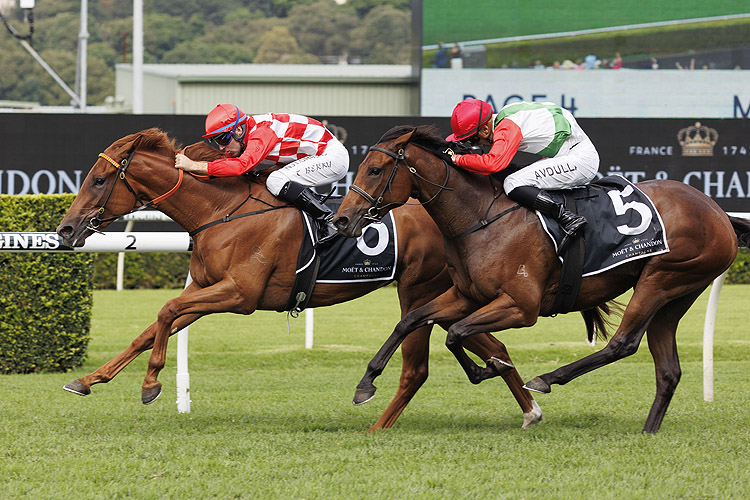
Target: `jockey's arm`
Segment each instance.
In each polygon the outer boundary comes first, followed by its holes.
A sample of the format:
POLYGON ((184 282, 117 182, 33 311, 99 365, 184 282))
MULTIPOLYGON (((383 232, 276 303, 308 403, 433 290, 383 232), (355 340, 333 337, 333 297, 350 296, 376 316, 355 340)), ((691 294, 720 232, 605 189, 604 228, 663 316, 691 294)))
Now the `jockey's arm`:
POLYGON ((498 172, 506 168, 510 163, 517 151, 519 145, 523 137, 520 129, 517 124, 508 119, 502 119, 493 132, 492 145, 490 150, 487 154, 479 155, 455 155, 454 160, 455 164, 469 171, 486 175, 498 172))
POLYGON ((236 176, 241 175, 251 170, 259 164, 273 149, 280 140, 272 129, 266 126, 260 126, 248 136, 245 149, 240 156, 233 158, 227 158, 221 159, 208 163, 207 170, 209 175, 220 177, 227 176, 236 176))
POLYGON ((192 160, 183 154, 179 152, 175 157, 175 167, 191 173, 202 175, 208 175, 207 162, 196 161, 192 160))

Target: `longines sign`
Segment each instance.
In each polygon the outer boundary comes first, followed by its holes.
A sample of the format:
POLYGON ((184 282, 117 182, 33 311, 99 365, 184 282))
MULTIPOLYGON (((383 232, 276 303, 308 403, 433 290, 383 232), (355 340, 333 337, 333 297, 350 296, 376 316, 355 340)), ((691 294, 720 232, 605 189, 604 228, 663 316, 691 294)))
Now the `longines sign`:
MULTIPOLYGON (((606 119, 580 118, 579 122, 597 147, 601 158, 600 175, 620 174, 635 182, 652 179, 673 179, 690 184, 713 198, 725 210, 735 212, 750 212, 750 120, 738 119, 606 119)), ((98 154, 117 139, 131 133, 154 126, 161 127, 185 145, 199 140, 204 118, 199 116, 69 115, 34 115, 0 114, 0 194, 40 194, 78 192, 82 182, 98 154)), ((369 148, 392 126, 407 124, 434 124, 449 134, 449 118, 409 117, 315 117, 326 122, 333 133, 343 140, 351 156, 350 173, 334 187, 336 194, 345 194, 369 148)), ((519 160, 527 162, 537 158, 526 157, 519 160)), ((329 187, 321 187, 320 192, 327 192, 329 187)))

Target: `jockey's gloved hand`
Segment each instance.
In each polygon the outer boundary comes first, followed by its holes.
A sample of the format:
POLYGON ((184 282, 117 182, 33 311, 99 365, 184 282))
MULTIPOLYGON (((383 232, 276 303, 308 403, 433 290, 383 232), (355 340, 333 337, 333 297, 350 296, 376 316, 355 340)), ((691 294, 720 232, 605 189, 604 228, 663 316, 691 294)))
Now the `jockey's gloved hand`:
POLYGON ((454 161, 454 157, 456 153, 450 148, 446 147, 435 152, 436 155, 442 159, 442 160, 450 165, 455 165, 454 161))
POLYGON ((480 155, 484 153, 483 149, 478 145, 473 145, 466 141, 455 141, 449 143, 452 150, 457 154, 480 154, 480 155))

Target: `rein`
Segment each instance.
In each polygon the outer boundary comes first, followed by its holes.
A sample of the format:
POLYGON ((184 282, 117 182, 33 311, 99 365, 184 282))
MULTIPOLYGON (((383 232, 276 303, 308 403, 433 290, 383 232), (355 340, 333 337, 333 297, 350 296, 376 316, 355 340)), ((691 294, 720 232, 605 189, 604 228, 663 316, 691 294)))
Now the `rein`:
MULTIPOLYGON (((128 189, 135 197, 140 206, 128 212, 128 214, 137 212, 152 207, 156 207, 158 203, 175 193, 182 183, 183 179, 183 172, 180 168, 177 184, 170 190, 164 194, 144 203, 140 197, 131 186, 126 177, 125 174, 131 162, 136 150, 134 146, 127 158, 123 159, 119 164, 105 153, 99 153, 99 157, 109 162, 112 166, 116 168, 118 173, 117 177, 123 181, 128 189)), ((97 232, 102 223, 113 221, 118 219, 126 214, 105 218, 101 218, 104 212, 106 206, 114 190, 117 178, 116 177, 104 202, 97 212, 96 216, 92 218, 89 222, 88 228, 97 232)))
MULTIPOLYGON (((447 162, 443 161, 446 168, 446 177, 442 185, 433 182, 420 175, 415 168, 410 166, 406 163, 404 147, 395 153, 387 149, 372 145, 369 149, 386 154, 395 160, 394 167, 382 192, 376 199, 354 184, 349 188, 372 204, 363 218, 377 223, 383 218, 379 211, 392 206, 401 206, 405 203, 391 203, 381 206, 386 192, 391 189, 400 160, 406 165, 409 171, 417 180, 420 196, 422 191, 420 179, 440 189, 427 201, 421 203, 423 206, 431 202, 444 190, 454 190, 447 186, 450 178, 450 167, 447 162)), ((451 236, 446 236, 446 240, 456 240, 482 229, 499 219, 521 208, 521 205, 517 204, 491 217, 487 218, 489 212, 500 195, 496 195, 479 223, 458 234, 451 236)), ((430 152, 418 144, 413 144, 430 152)), ((489 180, 492 184, 492 176, 489 180)))
MULTIPOLYGON (((155 207, 161 202, 169 197, 177 191, 183 182, 184 174, 183 169, 178 169, 179 173, 178 181, 172 189, 148 202, 144 202, 131 186, 125 175, 135 153, 135 147, 124 160, 118 163, 105 153, 97 155, 108 162, 118 170, 118 178, 124 182, 129 191, 133 194, 140 205, 126 214, 106 218, 102 218, 106 206, 113 192, 116 182, 113 182, 103 204, 97 211, 97 215, 89 221, 88 228, 97 232, 102 223, 113 221, 131 213, 137 212, 148 208, 155 207)), ((293 207, 289 205, 271 205, 264 201, 254 197, 251 191, 247 197, 228 214, 221 218, 203 225, 189 233, 190 237, 212 226, 245 217, 255 215, 282 208, 293 207), (269 208, 241 214, 233 215, 240 207, 246 203, 250 198, 270 206, 269 208)))
POLYGON ((249 189, 250 191, 247 197, 228 214, 221 218, 205 224, 188 233, 191 238, 195 235, 204 230, 216 225, 238 219, 250 216, 257 215, 284 208, 293 208, 293 205, 272 205, 256 197, 252 196, 252 185, 249 183, 249 189), (233 215, 240 207, 246 203, 250 199, 252 199, 260 202, 268 206, 269 208, 233 215))
POLYGON ((454 190, 446 186, 450 179, 450 168, 448 164, 443 162, 446 168, 446 177, 443 184, 437 184, 420 175, 415 168, 410 166, 406 163, 404 148, 400 148, 397 154, 387 149, 376 146, 373 146, 368 149, 383 153, 389 156, 395 160, 394 167, 390 174, 389 179, 377 199, 370 195, 364 190, 353 184, 350 189, 364 198, 372 205, 362 218, 375 222, 382 220, 383 215, 379 215, 381 210, 394 208, 406 204, 393 202, 386 205, 382 205, 386 191, 392 191, 392 183, 398 170, 399 162, 403 161, 409 172, 416 178, 420 197, 422 192, 422 186, 420 179, 440 189, 429 200, 420 203, 423 205, 430 203, 444 190, 454 190))

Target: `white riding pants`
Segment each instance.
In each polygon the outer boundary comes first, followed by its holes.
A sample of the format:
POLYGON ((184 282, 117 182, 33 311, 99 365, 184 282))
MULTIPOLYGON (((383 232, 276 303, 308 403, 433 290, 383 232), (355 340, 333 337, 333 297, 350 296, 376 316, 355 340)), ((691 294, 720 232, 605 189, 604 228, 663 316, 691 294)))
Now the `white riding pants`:
POLYGON ((599 155, 590 139, 585 137, 576 143, 570 136, 556 157, 541 159, 507 176, 504 182, 504 189, 507 194, 518 186, 533 186, 547 190, 555 190, 569 188, 587 184, 595 178, 599 167, 599 155))
POLYGON ((314 156, 308 156, 292 162, 268 175, 265 187, 276 197, 285 184, 290 181, 309 187, 328 184, 338 181, 346 175, 349 167, 349 155, 347 149, 340 141, 333 139, 327 145, 322 154, 314 156))

